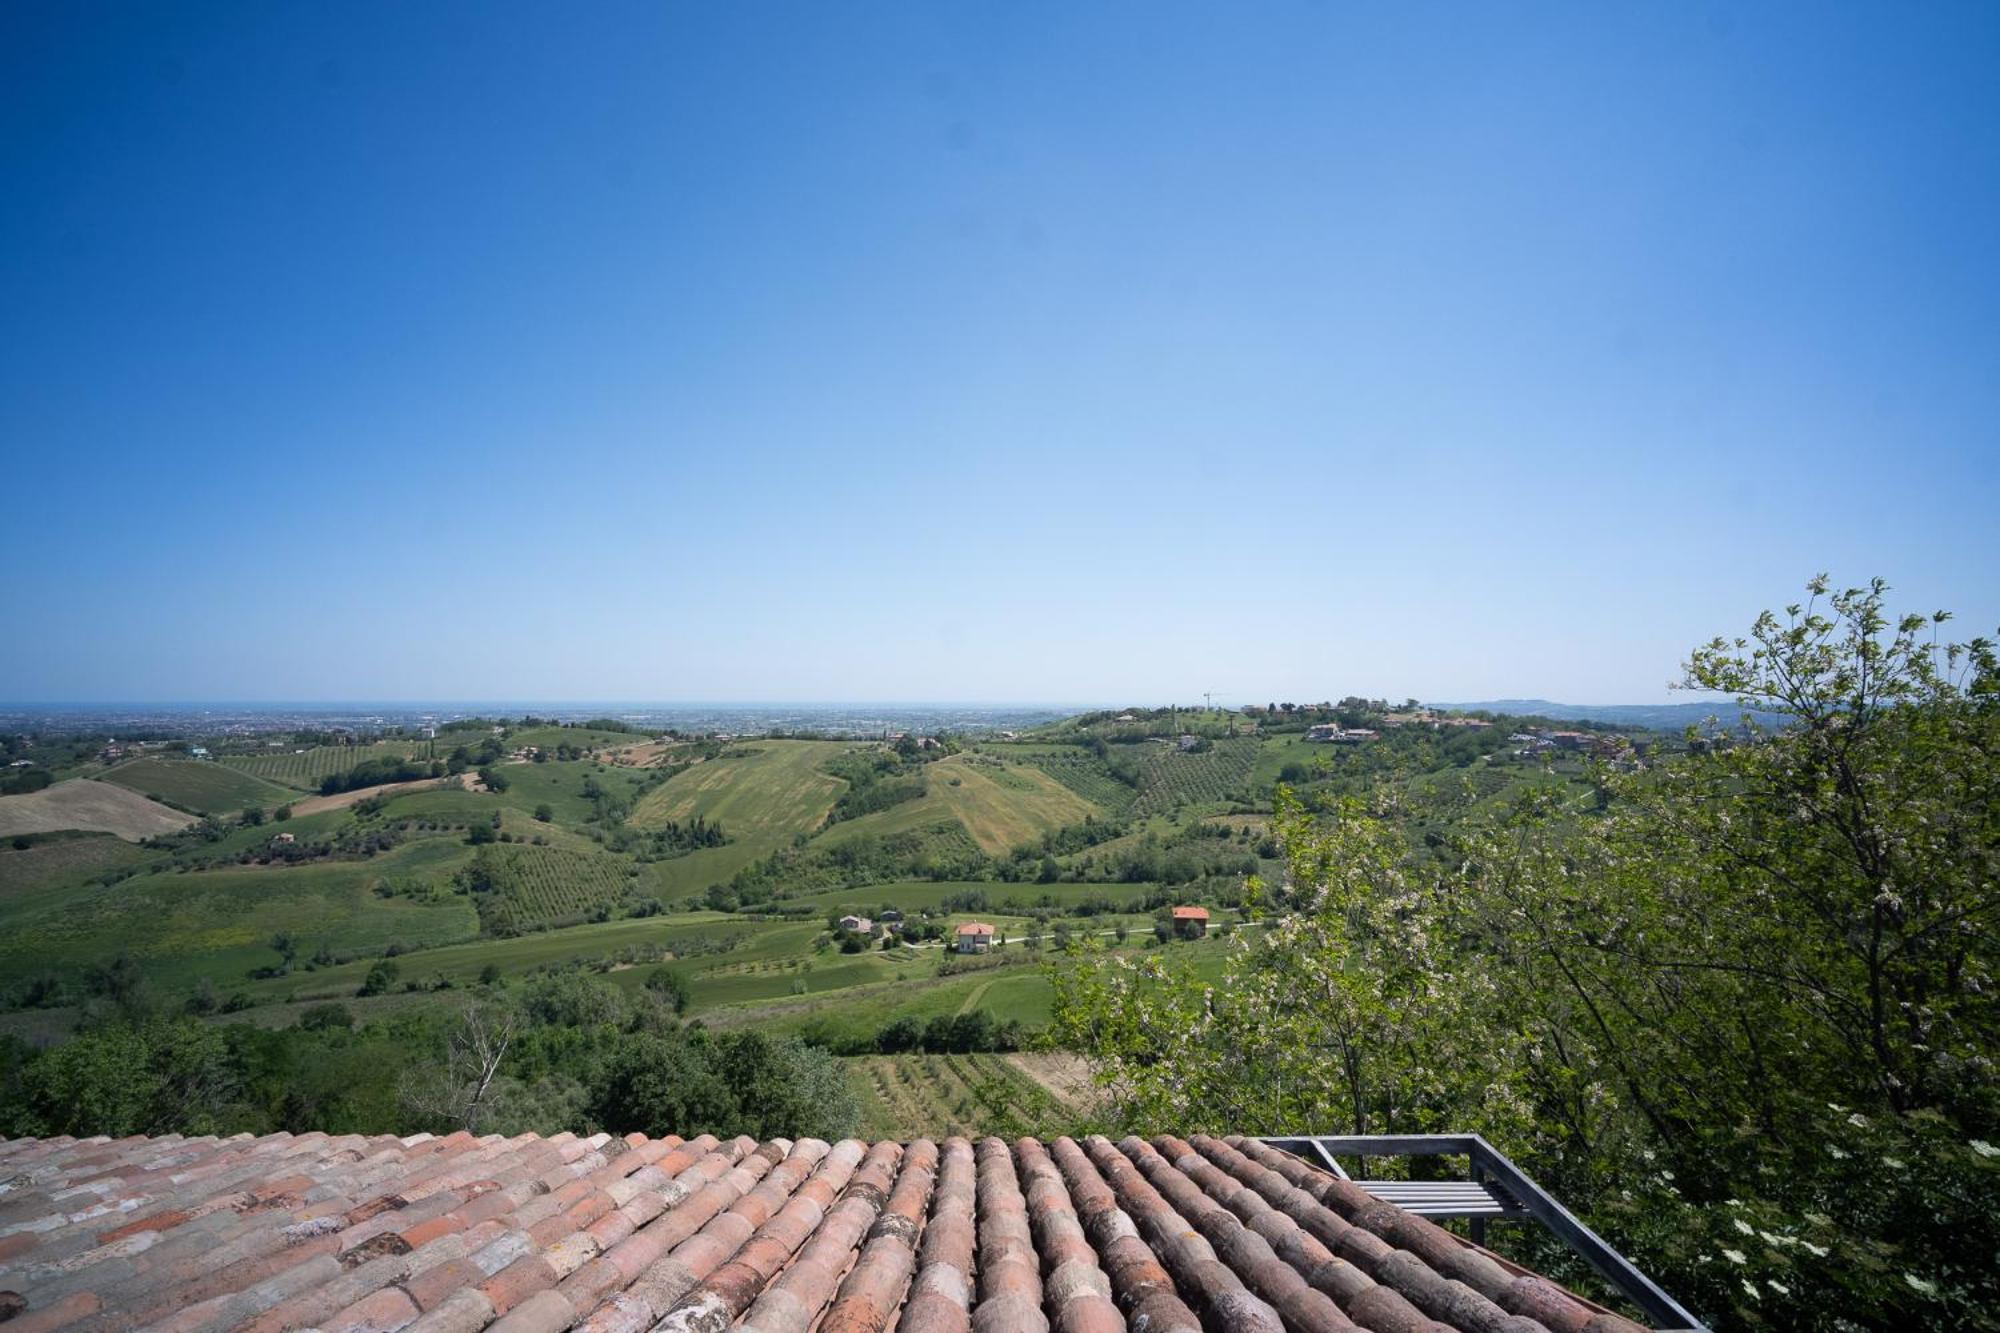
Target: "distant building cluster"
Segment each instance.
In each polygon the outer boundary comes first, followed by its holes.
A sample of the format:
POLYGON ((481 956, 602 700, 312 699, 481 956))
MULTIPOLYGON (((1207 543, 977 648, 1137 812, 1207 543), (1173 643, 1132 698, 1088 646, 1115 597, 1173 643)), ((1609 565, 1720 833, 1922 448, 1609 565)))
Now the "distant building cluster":
POLYGON ((1327 723, 1311 726, 1305 734, 1305 741, 1317 743, 1358 744, 1378 739, 1379 731, 1363 728, 1344 728, 1338 723, 1327 723))
POLYGON ((1567 730, 1530 729, 1512 734, 1507 739, 1518 747, 1514 752, 1517 757, 1529 757, 1554 751, 1577 753, 1591 753, 1604 758, 1615 758, 1625 755, 1631 747, 1625 737, 1615 734, 1567 730))
POLYGON ((1483 719, 1466 716, 1440 714, 1430 710, 1409 711, 1385 713, 1380 720, 1380 726, 1391 728, 1406 726, 1428 726, 1435 730, 1446 728, 1485 729, 1493 724, 1483 719))

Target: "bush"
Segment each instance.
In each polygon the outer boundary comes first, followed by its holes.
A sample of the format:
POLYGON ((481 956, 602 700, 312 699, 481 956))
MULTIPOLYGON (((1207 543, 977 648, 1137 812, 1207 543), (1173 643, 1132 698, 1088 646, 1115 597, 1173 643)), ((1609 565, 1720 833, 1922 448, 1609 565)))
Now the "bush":
POLYGON ((346 1005, 336 1002, 326 1002, 309 1006, 299 1015, 297 1026, 307 1031, 347 1030, 353 1026, 353 1015, 346 1005))
POLYGON ((590 1116, 615 1133, 748 1134, 758 1138, 811 1136, 832 1140, 850 1133, 858 1119, 858 1105, 837 1063, 824 1049, 748 1031, 717 1039, 699 1031, 643 1034, 622 1041, 591 1096, 590 1116))
POLYGON ((357 993, 358 997, 369 997, 386 993, 393 986, 400 974, 399 965, 392 961, 385 959, 378 962, 370 969, 357 993))
POLYGON ((893 1054, 914 1051, 920 1047, 924 1033, 924 1028, 917 1018, 906 1016, 895 1020, 883 1027, 877 1035, 876 1050, 886 1054, 893 1054))
POLYGON ((0 1133, 23 1136, 203 1133, 213 1128, 235 1089, 222 1033, 191 1018, 135 1024, 115 1023, 86 1032, 33 1058, 21 1071, 17 1093, 0 1112, 0 1133))
POLYGON ((662 967, 654 970, 647 978, 645 985, 647 989, 660 995, 670 1003, 677 1014, 684 1014, 689 1007, 691 996, 688 980, 681 972, 662 967))
POLYGON ((528 986, 522 998, 522 1010, 532 1021, 555 1027, 585 1028, 621 1024, 627 1015, 624 995, 606 981, 578 972, 558 972, 537 977, 528 986))

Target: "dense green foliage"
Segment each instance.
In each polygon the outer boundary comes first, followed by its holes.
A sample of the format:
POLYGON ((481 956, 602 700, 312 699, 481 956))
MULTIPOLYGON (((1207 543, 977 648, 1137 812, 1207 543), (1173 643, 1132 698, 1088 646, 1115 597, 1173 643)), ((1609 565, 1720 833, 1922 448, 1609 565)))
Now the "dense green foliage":
POLYGON ((345 770, 328 774, 319 781, 318 789, 324 796, 389 783, 420 780, 425 778, 444 776, 446 767, 443 761, 404 758, 386 756, 363 761, 345 770))
POLYGON ((1698 649, 1685 672, 1690 687, 1726 691, 1782 725, 1701 739, 1651 767, 1599 772, 1600 798, 1583 811, 1531 793, 1509 812, 1465 823, 1431 856, 1402 832, 1398 808, 1351 799, 1316 813, 1281 799, 1290 888, 1269 893, 1273 927, 1244 941, 1219 985, 1164 960, 1103 960, 1056 976, 1058 1037, 1091 1052, 1132 1124, 1254 1132, 1349 1126, 1360 1132, 1482 1131, 1672 1290, 1724 1327, 1994 1327, 2000 1304, 2000 1072, 1995 980, 1995 858, 2000 836, 2000 680, 1990 643, 1937 644, 1938 618, 1886 619, 1881 586, 1832 594, 1816 581, 1811 603, 1760 619, 1749 637, 1698 649))
POLYGON ((845 781, 846 785, 827 816, 829 823, 856 818, 921 798, 927 790, 923 764, 891 750, 883 751, 855 751, 838 756, 822 765, 824 771, 845 781))
POLYGON ((41 1052, 13 1040, 0 1042, 0 1135, 266 1132, 274 1130, 382 1133, 467 1128, 482 1132, 599 1128, 615 1132, 837 1137, 853 1129, 858 1107, 841 1069, 823 1049, 750 1031, 717 1035, 678 1023, 671 986, 628 995, 589 975, 558 970, 509 990, 483 986, 468 999, 357 1028, 342 1005, 315 1005, 291 1028, 271 1030, 148 1013, 137 994, 104 1012, 69 1041, 41 1052))

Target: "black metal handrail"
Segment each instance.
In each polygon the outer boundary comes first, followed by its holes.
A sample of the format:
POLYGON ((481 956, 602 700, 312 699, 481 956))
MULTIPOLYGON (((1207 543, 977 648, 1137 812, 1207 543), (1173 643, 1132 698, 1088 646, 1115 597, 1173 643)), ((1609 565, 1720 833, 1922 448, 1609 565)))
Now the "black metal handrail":
MULTIPOLYGON (((1338 1157, 1465 1156, 1470 1160, 1470 1180, 1483 1185, 1489 1179, 1513 1206, 1503 1216, 1532 1216, 1590 1265, 1607 1282, 1643 1311, 1657 1328, 1709 1333, 1702 1323, 1478 1134, 1444 1135, 1294 1135, 1261 1137, 1257 1139, 1348 1179, 1338 1157)), ((1475 1242, 1483 1235, 1484 1217, 1474 1217, 1475 1242)), ((1365 1189, 1371 1182, 1355 1181, 1365 1189)))

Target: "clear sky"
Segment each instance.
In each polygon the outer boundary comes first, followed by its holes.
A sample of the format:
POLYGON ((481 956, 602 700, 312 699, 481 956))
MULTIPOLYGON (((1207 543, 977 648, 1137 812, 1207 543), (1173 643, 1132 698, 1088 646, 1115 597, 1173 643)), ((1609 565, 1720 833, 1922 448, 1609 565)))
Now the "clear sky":
POLYGON ((1364 694, 1655 701, 1689 646, 1791 598, 1813 572, 1889 578, 1914 609, 1955 608, 1968 636, 2000 620, 2000 4, 1121 5, 8 3, 0 7, 0 699, 815 699, 1259 701, 1364 694))

